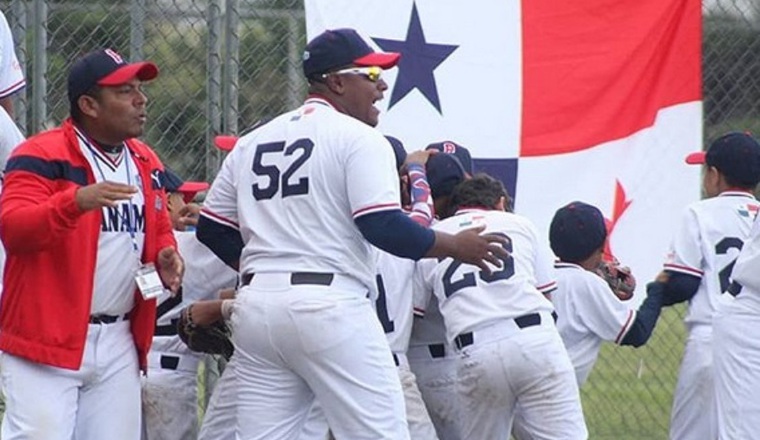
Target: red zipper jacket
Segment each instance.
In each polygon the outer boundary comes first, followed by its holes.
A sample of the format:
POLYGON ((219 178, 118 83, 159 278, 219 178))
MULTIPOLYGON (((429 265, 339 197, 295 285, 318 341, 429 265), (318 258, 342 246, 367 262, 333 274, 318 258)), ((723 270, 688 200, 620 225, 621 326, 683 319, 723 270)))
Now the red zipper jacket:
MULTIPOLYGON (((14 150, 8 162, 0 202, 0 236, 7 252, 3 291, 0 303, 0 350, 36 362, 74 370, 79 369, 82 363, 92 298, 97 251, 102 217, 102 210, 80 211, 75 200, 75 192, 79 187, 95 183, 94 174, 80 148, 71 119, 67 119, 60 127, 33 136, 14 150)), ((131 138, 126 144, 135 160, 145 193, 145 234, 142 262, 155 262, 159 249, 176 246, 167 209, 166 195, 159 181, 164 168, 157 156, 146 144, 131 138)), ((156 310, 155 300, 145 301, 136 288, 134 309, 130 312, 130 324, 142 372, 147 370, 147 355, 154 331, 156 310)), ((131 258, 126 249, 124 258, 131 258)))

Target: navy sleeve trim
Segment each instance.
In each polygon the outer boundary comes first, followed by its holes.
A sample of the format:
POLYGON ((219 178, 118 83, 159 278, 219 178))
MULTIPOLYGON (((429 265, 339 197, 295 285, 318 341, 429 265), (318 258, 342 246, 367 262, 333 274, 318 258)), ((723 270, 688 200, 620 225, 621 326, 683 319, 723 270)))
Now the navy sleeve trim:
POLYGON ((239 267, 240 258, 244 245, 240 232, 236 229, 201 216, 198 222, 196 232, 196 236, 200 242, 207 246, 217 257, 230 267, 237 271, 239 267))
POLYGON ((15 171, 24 171, 29 172, 50 180, 67 180, 82 186, 87 186, 87 170, 83 167, 75 167, 69 161, 55 160, 48 161, 37 157, 29 156, 16 156, 9 159, 6 165, 6 174, 15 171))

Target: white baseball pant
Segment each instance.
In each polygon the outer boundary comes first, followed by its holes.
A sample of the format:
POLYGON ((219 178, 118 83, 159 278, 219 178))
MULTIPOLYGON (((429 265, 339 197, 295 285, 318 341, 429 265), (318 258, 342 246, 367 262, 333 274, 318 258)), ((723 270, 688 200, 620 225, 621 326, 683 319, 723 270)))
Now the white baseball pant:
POLYGON ((403 440, 409 438, 402 390, 384 333, 368 298, 368 289, 353 278, 336 274, 329 285, 299 284, 292 285, 290 273, 259 273, 254 276, 251 284, 240 289, 232 317, 233 339, 238 359, 236 370, 238 386, 238 434, 241 440, 262 440, 297 439, 316 396, 322 406, 329 425, 336 438, 403 440))
POLYGON ((693 327, 688 334, 675 391, 671 416, 670 438, 674 440, 696 440, 713 439, 717 437, 717 414, 715 404, 715 394, 714 390, 712 332, 711 326, 702 325, 693 327))
POLYGON ((397 364, 398 373, 404 396, 406 411, 406 418, 410 436, 413 440, 439 440, 427 409, 420 393, 414 373, 410 370, 409 363, 405 354, 394 353, 394 359, 397 364))
POLYGON ((514 415, 518 401, 527 426, 537 426, 537 431, 530 434, 537 440, 568 439, 587 439, 588 435, 583 416, 575 372, 551 316, 542 314, 540 324, 521 328, 512 320, 504 320, 471 332, 467 342, 462 343, 458 369, 460 378, 459 387, 462 404, 462 433, 464 439, 509 439, 514 415))
POLYGON ((55 440, 90 439, 136 440, 140 438, 141 430, 140 378, 136 351, 128 320, 107 324, 88 324, 88 328, 82 365, 75 371, 36 363, 3 352, 1 364, 3 389, 7 404, 0 437, 6 440, 27 440, 36 439, 55 440))

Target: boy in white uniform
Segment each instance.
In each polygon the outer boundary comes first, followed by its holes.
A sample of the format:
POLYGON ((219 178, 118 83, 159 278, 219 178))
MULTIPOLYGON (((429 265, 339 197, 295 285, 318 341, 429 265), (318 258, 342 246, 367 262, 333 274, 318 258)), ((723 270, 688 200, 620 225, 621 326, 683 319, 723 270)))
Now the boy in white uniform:
POLYGON ((728 288, 734 263, 749 233, 760 205, 753 195, 753 191, 760 179, 760 144, 748 134, 735 132, 721 136, 711 144, 707 152, 695 153, 687 157, 687 164, 705 164, 703 186, 707 199, 694 203, 687 208, 678 231, 673 240, 664 268, 670 274, 666 289, 665 306, 688 300, 689 306, 685 320, 688 336, 674 396, 670 435, 673 440, 698 440, 717 437, 717 428, 713 376, 712 318, 723 292, 728 288))
MULTIPOLYGON (((541 427, 533 434, 536 439, 585 439, 587 435, 573 369, 553 320, 553 307, 544 295, 556 286, 551 277, 551 257, 548 249, 542 249, 535 227, 526 218, 504 211, 507 196, 502 184, 490 176, 479 174, 457 186, 452 195, 452 205, 458 208, 455 215, 435 225, 434 229, 451 233, 475 225, 485 225, 488 232, 502 235, 508 240, 504 248, 510 253, 503 260, 501 269, 488 274, 454 259, 423 260, 418 263, 415 292, 424 295, 436 294, 445 323, 448 341, 458 348, 459 397, 462 407, 462 439, 508 439, 511 430, 513 415, 518 402, 529 425, 541 427), (544 292, 538 289, 539 284, 545 286, 544 292)), ((417 304, 427 304, 423 297, 417 304)))

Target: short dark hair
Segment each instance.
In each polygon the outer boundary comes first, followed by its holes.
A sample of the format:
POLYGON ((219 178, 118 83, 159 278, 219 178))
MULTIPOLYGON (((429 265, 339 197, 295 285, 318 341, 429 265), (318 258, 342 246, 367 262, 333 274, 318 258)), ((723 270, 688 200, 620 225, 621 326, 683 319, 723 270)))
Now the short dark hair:
POLYGON ((451 197, 451 205, 454 211, 462 207, 473 206, 478 206, 492 208, 497 204, 502 197, 509 199, 508 193, 501 181, 485 173, 477 173, 471 179, 463 181, 454 188, 451 197))
MULTIPOLYGON (((70 116, 74 122, 81 122, 83 115, 79 106, 78 99, 70 103, 70 116)), ((89 96, 97 100, 99 100, 102 90, 101 86, 95 85, 86 92, 80 96, 89 96)))

